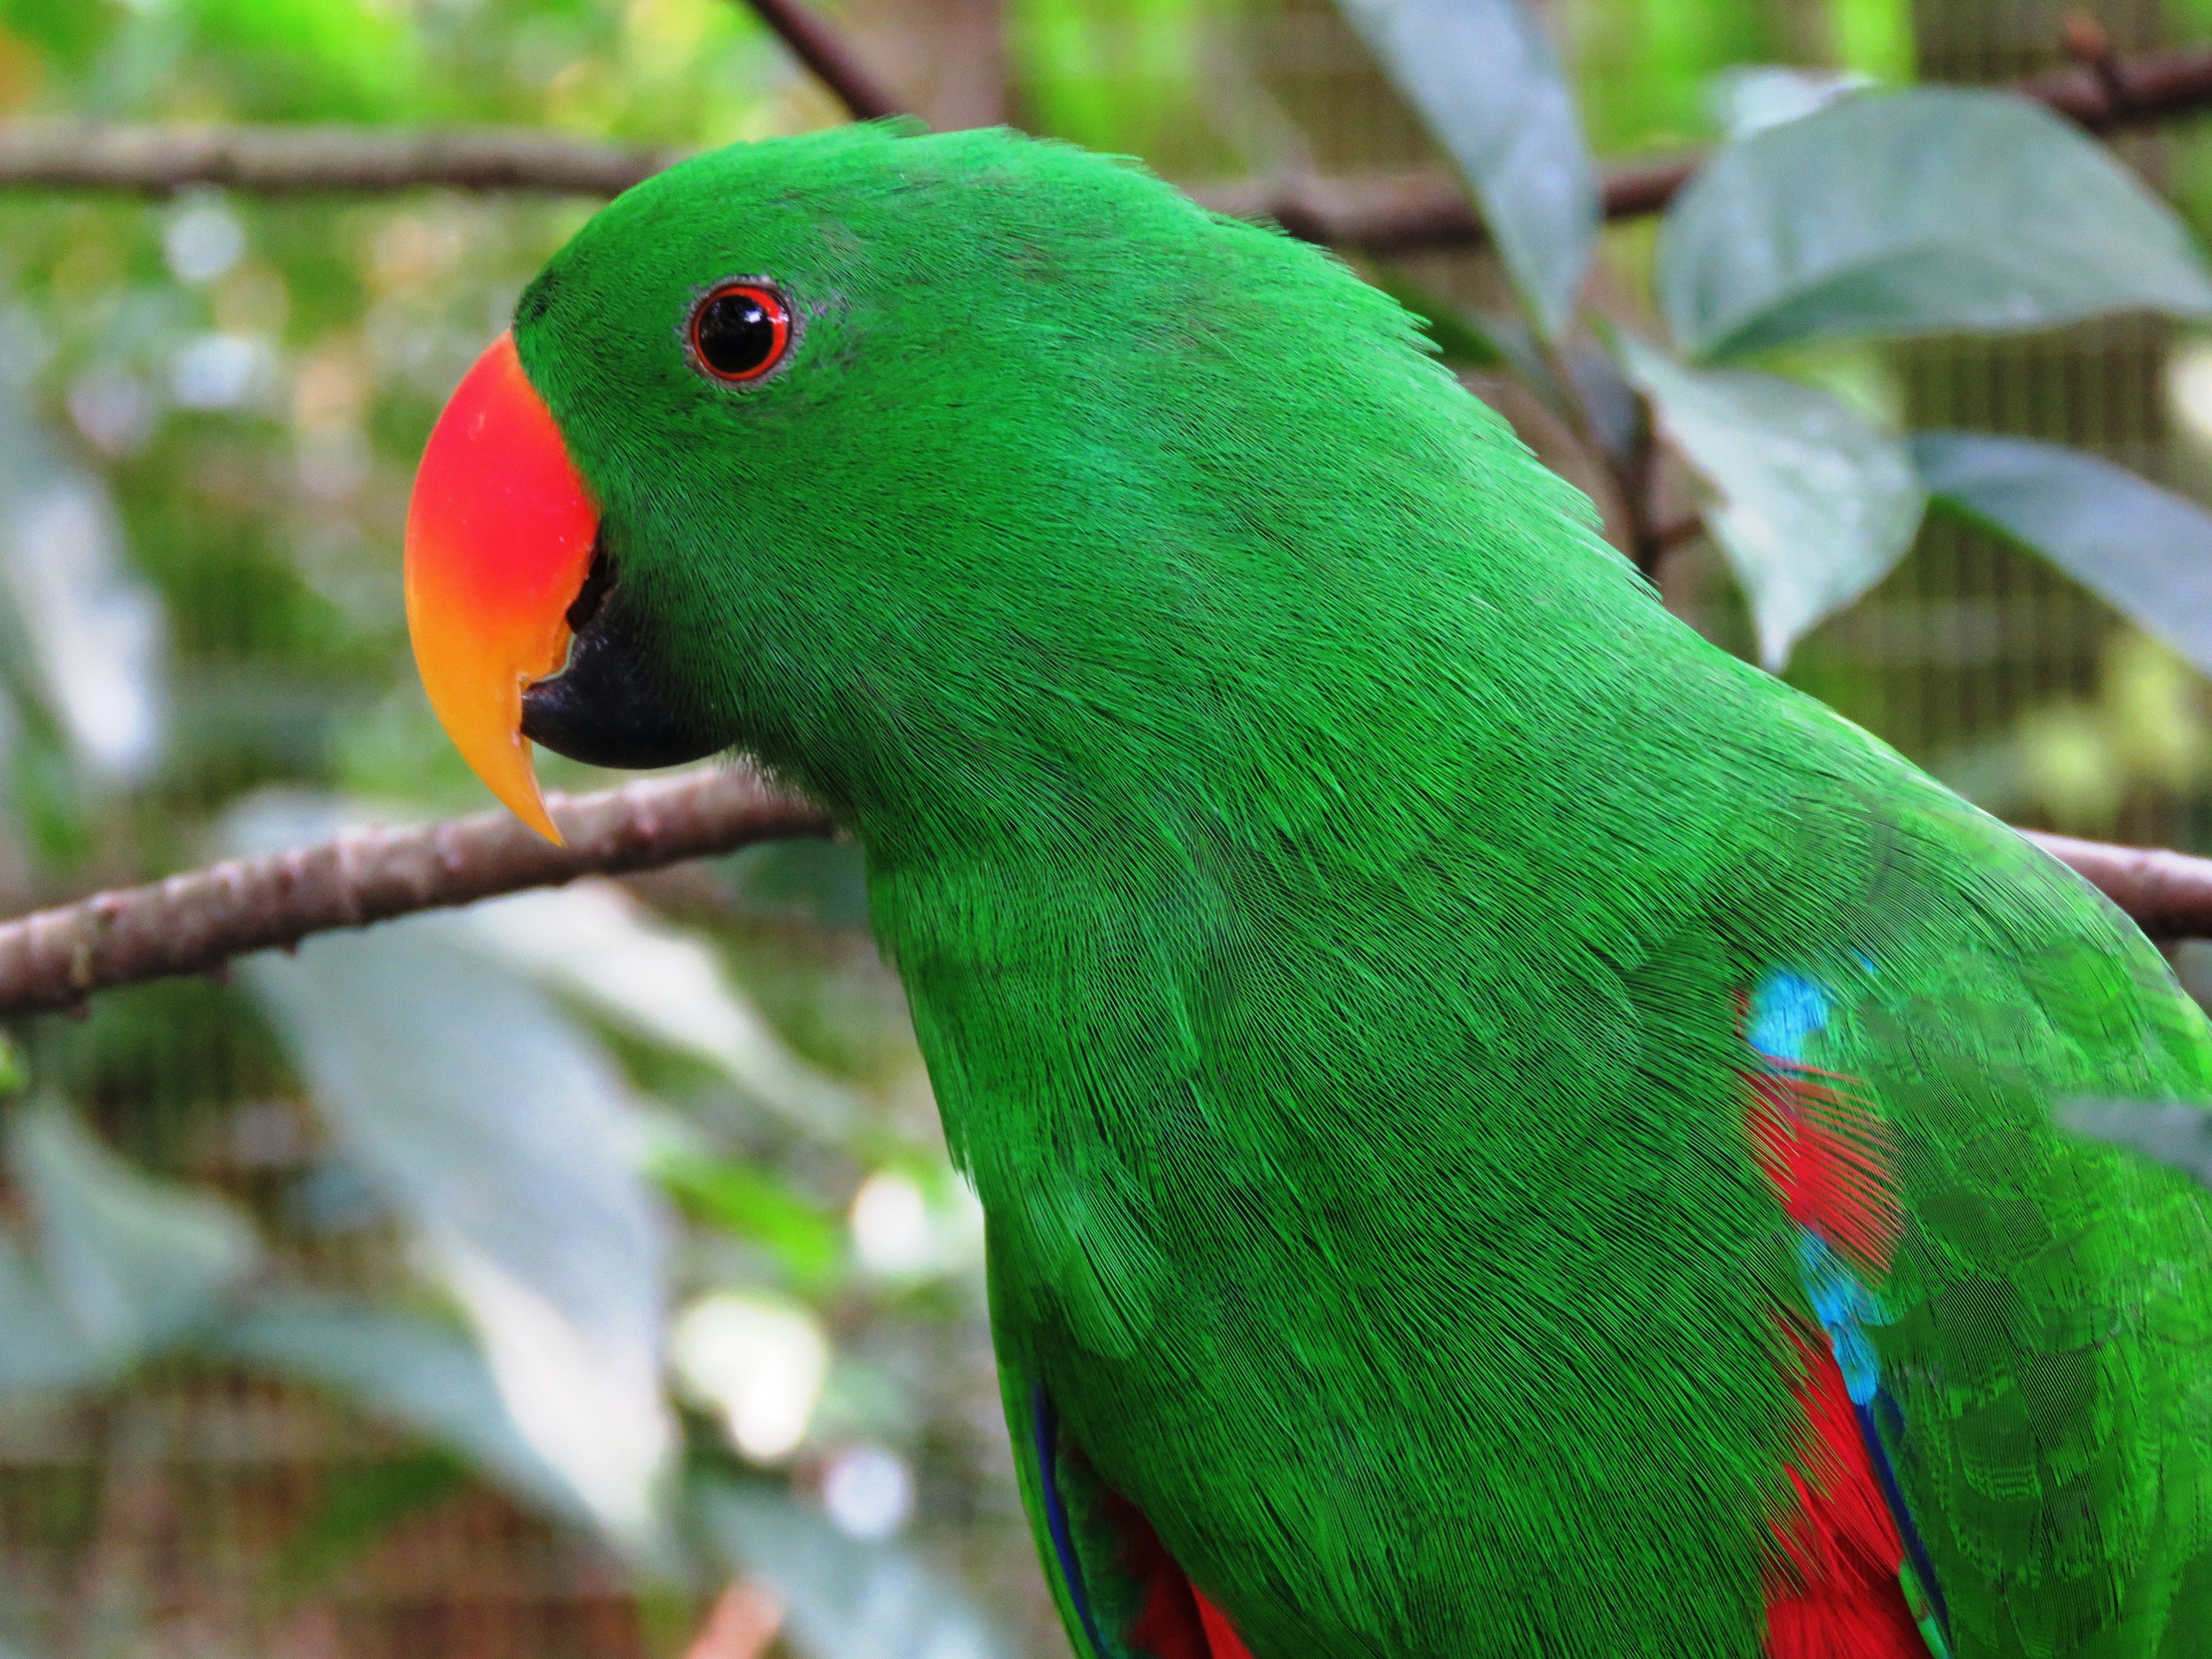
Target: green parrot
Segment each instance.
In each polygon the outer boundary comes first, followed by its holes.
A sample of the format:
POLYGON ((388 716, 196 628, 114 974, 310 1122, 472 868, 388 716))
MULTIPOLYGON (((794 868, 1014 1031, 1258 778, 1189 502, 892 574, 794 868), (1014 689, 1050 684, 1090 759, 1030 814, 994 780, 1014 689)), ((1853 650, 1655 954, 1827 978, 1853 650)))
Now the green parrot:
POLYGON ((1080 1659, 2172 1657, 2212 1650, 2212 1214, 2186 1178, 2054 1127, 2069 1098, 2212 1097, 2212 1035, 2154 949, 2088 885, 1829 710, 1700 640, 1596 533, 1593 512, 1437 364, 1407 313, 1313 246, 1209 214, 1136 166, 997 131, 925 137, 860 126, 702 155, 621 197, 550 261, 439 422, 410 507, 405 580, 419 667, 445 726, 493 790, 549 833, 529 747, 639 767, 740 750, 827 807, 865 849, 873 930, 905 985, 952 1153, 985 1210, 994 1337, 1023 1492, 1046 1574, 1080 1659))

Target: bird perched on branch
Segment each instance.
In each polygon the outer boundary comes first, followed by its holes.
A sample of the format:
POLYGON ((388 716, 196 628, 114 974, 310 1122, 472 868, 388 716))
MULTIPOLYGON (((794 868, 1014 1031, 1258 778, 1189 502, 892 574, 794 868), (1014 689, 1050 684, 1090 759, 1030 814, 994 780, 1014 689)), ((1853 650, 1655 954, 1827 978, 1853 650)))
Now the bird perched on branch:
POLYGON ((952 1150, 985 1206, 994 1336, 1024 1493, 1046 1572, 1081 1659, 2181 1656, 2212 1646, 2212 1232, 2204 1197, 2180 1177, 2053 1128, 2067 1097, 2207 1097, 2212 1038, 2154 948, 2088 886, 1830 711, 1700 641, 1594 532, 1592 511, 1425 354, 1410 318, 1321 251, 1207 214, 1137 167, 996 132, 919 137, 866 127, 704 155, 605 209, 538 276, 435 429, 410 509, 407 598, 423 679, 448 732, 495 793, 545 830, 528 746, 640 767, 742 749, 826 805, 864 846, 875 931, 905 983, 952 1150))

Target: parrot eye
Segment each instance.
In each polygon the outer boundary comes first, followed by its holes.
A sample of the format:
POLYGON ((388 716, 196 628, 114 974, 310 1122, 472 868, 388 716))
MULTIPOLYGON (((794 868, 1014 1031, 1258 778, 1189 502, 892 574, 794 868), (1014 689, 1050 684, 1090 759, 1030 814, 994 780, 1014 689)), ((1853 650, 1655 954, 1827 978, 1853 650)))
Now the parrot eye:
POLYGON ((693 312, 688 333, 696 361, 714 377, 728 383, 746 383, 761 378, 781 360, 788 346, 792 330, 789 309, 775 289, 756 283, 730 283, 712 290, 693 312))

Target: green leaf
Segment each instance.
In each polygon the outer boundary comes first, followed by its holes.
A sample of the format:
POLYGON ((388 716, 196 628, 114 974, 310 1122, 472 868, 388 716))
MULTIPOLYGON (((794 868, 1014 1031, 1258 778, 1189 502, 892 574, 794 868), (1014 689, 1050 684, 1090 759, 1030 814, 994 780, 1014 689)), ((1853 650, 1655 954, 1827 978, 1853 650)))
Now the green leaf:
POLYGON ((1903 442, 1874 427, 1837 398, 1817 388, 1751 370, 1692 370, 1632 339, 1622 340, 1627 373, 1651 398, 1658 422, 1717 496, 1705 521, 1751 599, 1762 664, 1778 672, 1797 640, 1823 618, 1853 602, 1889 571, 1911 546, 1924 507, 1921 485, 1903 442))
POLYGON ((730 978, 717 954, 702 941, 661 922, 611 882, 581 882, 560 889, 515 894, 471 907, 462 917, 470 946, 550 991, 574 1000, 632 1036, 692 1055, 720 1069, 754 1102, 816 1137, 849 1136, 864 1121, 865 1107, 854 1092, 806 1063, 787 1047, 730 978))
POLYGON ((1514 283, 1538 325, 1553 339, 1565 332, 1583 284, 1600 224, 1600 187, 1571 94, 1543 29, 1519 0, 1341 0, 1345 13, 1445 149, 1472 190, 1514 283))
POLYGON ((2110 312, 2146 308, 2184 315, 2212 314, 2212 272, 2179 219, 2104 149, 2051 112, 2008 94, 1936 88, 1857 96, 1724 145, 1674 203, 1662 228, 1656 279, 1659 302, 1676 343, 1691 357, 1709 362, 1808 338, 2041 328, 2110 312))
POLYGON ((690 1214, 765 1247, 799 1279, 817 1282, 834 1273, 842 1256, 842 1240, 838 1224, 787 1189, 768 1172, 734 1160, 673 1145, 655 1147, 647 1154, 647 1169, 690 1214))
MULTIPOLYGON (((204 1194, 147 1177, 120 1159, 67 1111, 46 1104, 18 1113, 12 1125, 9 1159, 33 1217, 38 1274, 88 1376, 111 1376, 169 1343, 209 1315, 221 1296, 256 1267, 260 1251, 249 1224, 229 1204, 204 1194)), ((24 1332, 10 1330, 9 1340, 21 1340, 24 1332)))
POLYGON ((2212 1188, 2212 1110, 2201 1104, 2112 1099, 2083 1099, 2062 1103, 2057 1115, 2061 1122, 2079 1134, 2139 1154, 2188 1175, 2202 1185, 2212 1188))
MULTIPOLYGON (((661 1213, 632 1164, 636 1127, 621 1076, 591 1033, 537 986, 486 961, 467 916, 432 914, 360 933, 311 938, 290 958, 270 952, 242 962, 239 977, 271 1018, 354 1166, 407 1223, 445 1285, 465 1308, 516 1424, 538 1453, 568 1479, 611 1541, 642 1553, 658 1546, 658 1485, 672 1440, 659 1384, 665 1232, 661 1213)), ((228 840, 240 850, 290 845, 328 836, 342 817, 327 802, 265 797, 233 813, 228 840)), ((571 945, 587 951, 598 937, 584 929, 571 945)))
POLYGON ((2203 671, 2212 672, 2212 516, 2203 507, 2106 461, 2063 447, 1984 434, 1931 431, 1912 434, 1911 449, 1935 507, 1953 514, 2052 562, 2203 671))

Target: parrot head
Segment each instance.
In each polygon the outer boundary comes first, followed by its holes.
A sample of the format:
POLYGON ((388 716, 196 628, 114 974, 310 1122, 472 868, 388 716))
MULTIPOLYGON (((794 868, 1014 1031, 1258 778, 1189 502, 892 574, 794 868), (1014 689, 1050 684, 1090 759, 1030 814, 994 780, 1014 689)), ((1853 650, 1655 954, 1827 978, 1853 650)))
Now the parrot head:
POLYGON ((1420 552, 1392 560, 1392 528, 1436 517, 1426 488, 1468 489, 1468 455, 1499 450, 1498 430, 1421 349, 1407 315, 1322 252, 1269 230, 1218 219, 1134 166, 998 131, 919 137, 860 127, 709 152, 645 182, 592 219, 522 294, 513 325, 465 376, 431 436, 409 513, 405 577, 410 627, 426 690, 447 732, 494 793, 549 836, 530 744, 600 764, 651 768, 742 748, 857 824, 878 808, 1018 798, 1048 819, 1101 761, 1157 774, 1186 769, 1217 729, 1238 724, 1232 685, 1264 700, 1314 695, 1262 683, 1346 624, 1346 606, 1412 615, 1427 608, 1420 552))

